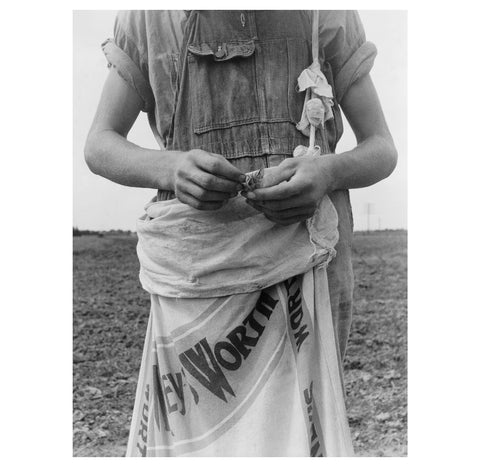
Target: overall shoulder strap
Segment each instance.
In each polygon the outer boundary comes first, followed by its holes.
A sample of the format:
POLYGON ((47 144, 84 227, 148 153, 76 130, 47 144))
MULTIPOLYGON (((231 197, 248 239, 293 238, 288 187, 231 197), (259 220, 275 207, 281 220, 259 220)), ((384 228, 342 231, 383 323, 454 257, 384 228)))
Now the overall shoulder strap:
POLYGON ((313 61, 318 60, 319 54, 319 39, 318 35, 319 23, 319 11, 317 10, 313 10, 312 27, 312 59, 313 61))

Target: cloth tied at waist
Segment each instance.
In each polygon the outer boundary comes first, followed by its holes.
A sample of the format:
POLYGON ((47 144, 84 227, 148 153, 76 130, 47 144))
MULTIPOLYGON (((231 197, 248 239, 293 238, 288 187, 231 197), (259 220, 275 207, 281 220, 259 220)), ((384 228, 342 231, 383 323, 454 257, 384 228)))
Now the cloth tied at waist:
POLYGON ((277 225, 247 204, 241 196, 237 196, 219 210, 213 211, 197 210, 175 199, 148 203, 145 208, 146 213, 137 223, 138 242, 137 251, 140 264, 140 280, 143 288, 150 293, 166 297, 189 298, 217 297, 260 290, 307 271, 315 266, 328 264, 335 254, 334 246, 338 240, 338 219, 336 211, 327 195, 319 205, 314 220, 309 227, 303 222, 287 226, 277 225))

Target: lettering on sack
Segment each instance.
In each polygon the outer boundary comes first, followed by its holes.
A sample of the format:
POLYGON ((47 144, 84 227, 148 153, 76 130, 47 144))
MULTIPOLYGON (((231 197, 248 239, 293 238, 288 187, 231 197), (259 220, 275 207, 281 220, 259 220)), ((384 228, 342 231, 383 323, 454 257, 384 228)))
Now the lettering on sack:
POLYGON ((153 365, 153 377, 154 393, 157 397, 157 404, 154 405, 154 413, 156 425, 160 428, 161 424, 160 421, 160 417, 162 418, 165 431, 169 432, 170 428, 167 411, 166 404, 167 398, 161 376, 157 365, 153 365))
POLYGON ((237 371, 248 357, 251 351, 258 343, 266 327, 259 320, 268 321, 278 302, 266 292, 262 291, 255 306, 246 318, 242 321, 242 325, 237 326, 226 335, 224 339, 215 343, 212 348, 206 337, 202 339, 193 346, 178 356, 183 366, 200 384, 217 397, 227 403, 227 393, 235 398, 235 393, 225 375, 224 370, 237 371))
POLYGON ((144 393, 145 401, 142 410, 142 417, 140 421, 140 428, 138 434, 140 438, 137 442, 137 447, 142 457, 146 457, 147 447, 147 436, 149 404, 150 387, 147 383, 145 390, 145 395, 144 393))
POLYGON ((186 414, 186 408, 184 388, 188 386, 193 396, 194 403, 198 405, 199 397, 197 391, 191 385, 186 382, 185 374, 183 367, 180 372, 161 374, 157 365, 153 365, 153 382, 157 398, 157 402, 154 406, 155 421, 159 430, 162 425, 164 430, 174 436, 173 432, 171 429, 168 416, 176 411, 183 416, 186 414), (163 420, 163 425, 160 421, 163 420))
POLYGON ((287 293, 287 299, 289 320, 290 326, 294 334, 294 336, 297 353, 300 351, 301 346, 310 333, 306 331, 307 325, 303 323, 304 312, 302 306, 301 288, 297 277, 294 277, 285 281, 285 285, 287 293))
POLYGON ((313 409, 314 411, 313 402, 314 402, 313 395, 313 380, 310 384, 310 387, 304 390, 304 397, 307 408, 307 412, 309 420, 310 426, 310 447, 311 445, 310 453, 310 457, 323 457, 323 454, 320 450, 320 443, 313 417, 313 409))

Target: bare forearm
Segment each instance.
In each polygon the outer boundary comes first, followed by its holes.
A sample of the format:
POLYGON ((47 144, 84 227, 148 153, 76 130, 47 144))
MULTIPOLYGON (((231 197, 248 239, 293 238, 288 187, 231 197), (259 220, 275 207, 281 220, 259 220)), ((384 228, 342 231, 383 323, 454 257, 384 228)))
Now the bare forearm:
POLYGON ((389 176, 395 168, 397 160, 397 153, 382 110, 378 96, 370 76, 366 75, 351 86, 342 101, 341 105, 344 112, 356 137, 358 145, 352 150, 336 155, 329 156, 329 162, 333 189, 339 189, 360 188, 372 185, 389 176))
POLYGON ((322 156, 323 162, 328 169, 331 181, 330 186, 330 191, 341 189, 360 188, 372 185, 389 176, 395 168, 397 160, 397 153, 392 140, 389 136, 371 136, 363 141, 356 147, 350 151, 339 154, 335 154, 322 156))
POLYGON ((263 178, 264 186, 244 194, 248 203, 256 209, 264 213, 267 218, 281 225, 289 225, 312 217, 317 209, 318 203, 325 195, 334 190, 366 187, 386 178, 396 166, 397 154, 374 87, 371 79, 368 75, 353 84, 344 97, 341 105, 359 144, 354 149, 338 155, 334 154, 321 156, 307 155, 286 159, 277 167, 269 169, 269 173, 263 178))
POLYGON ((172 190, 173 186, 174 161, 178 155, 176 151, 163 151, 142 148, 130 142, 125 138, 113 130, 102 130, 90 133, 85 148, 85 159, 90 169, 95 173, 117 183, 128 186, 172 190))

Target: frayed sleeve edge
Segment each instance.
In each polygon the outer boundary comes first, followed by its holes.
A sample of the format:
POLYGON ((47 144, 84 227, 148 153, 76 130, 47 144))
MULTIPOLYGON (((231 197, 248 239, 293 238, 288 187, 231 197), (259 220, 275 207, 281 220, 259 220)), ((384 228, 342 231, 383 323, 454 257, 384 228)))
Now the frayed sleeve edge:
POLYGON ((372 42, 364 42, 353 54, 340 70, 335 78, 335 84, 336 100, 340 103, 347 92, 354 82, 366 75, 371 71, 377 54, 377 48, 372 42))
POLYGON ((141 111, 150 112, 154 109, 154 97, 150 86, 144 77, 141 71, 132 59, 115 43, 113 39, 107 39, 101 46, 104 54, 108 62, 109 66, 114 68, 120 76, 130 87, 134 89, 142 100, 144 105, 141 111))

